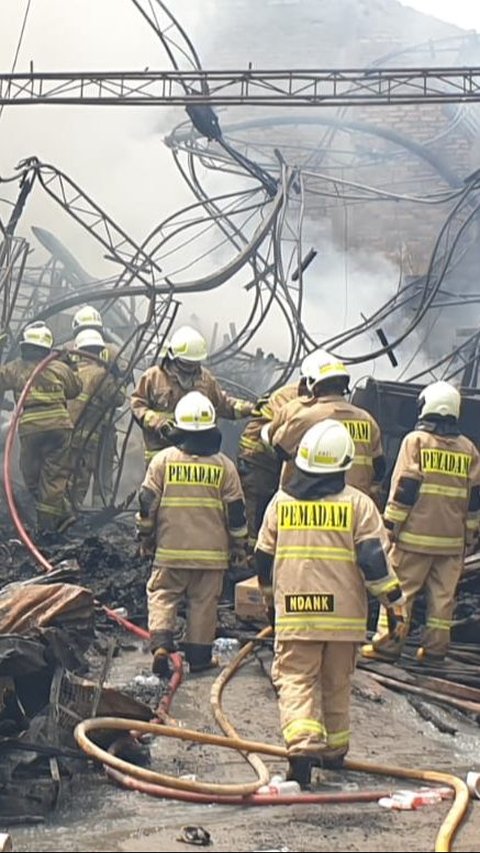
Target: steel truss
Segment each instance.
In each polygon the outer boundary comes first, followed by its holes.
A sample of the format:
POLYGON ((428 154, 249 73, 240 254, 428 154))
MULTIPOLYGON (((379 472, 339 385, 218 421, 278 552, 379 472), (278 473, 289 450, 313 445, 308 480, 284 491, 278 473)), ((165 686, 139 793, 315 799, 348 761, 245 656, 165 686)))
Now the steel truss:
POLYGON ((327 69, 313 70, 235 70, 231 71, 194 69, 183 70, 128 72, 40 72, 0 74, 0 105, 100 105, 161 106, 207 104, 211 106, 241 105, 262 106, 347 106, 467 102, 480 102, 480 68, 476 67, 327 69))

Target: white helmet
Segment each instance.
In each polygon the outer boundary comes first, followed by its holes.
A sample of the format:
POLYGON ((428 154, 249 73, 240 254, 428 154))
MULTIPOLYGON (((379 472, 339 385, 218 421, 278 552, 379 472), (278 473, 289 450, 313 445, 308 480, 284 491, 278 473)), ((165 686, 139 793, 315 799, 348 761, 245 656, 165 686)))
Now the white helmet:
POLYGON ((295 461, 298 468, 308 473, 326 474, 349 470, 355 454, 355 446, 348 430, 341 422, 331 419, 326 419, 312 426, 304 435, 300 443, 295 461))
POLYGON ((24 329, 22 336, 21 344, 30 344, 49 351, 53 346, 53 336, 51 331, 42 321, 38 321, 31 324, 24 329))
POLYGON ((305 356, 301 366, 301 376, 306 379, 307 390, 312 391, 313 387, 318 383, 334 377, 341 377, 346 379, 347 383, 350 378, 350 374, 345 365, 341 362, 333 355, 322 349, 319 349, 305 356))
POLYGON ((105 348, 105 342, 100 332, 95 329, 84 329, 77 334, 75 338, 75 344, 74 342, 75 349, 84 349, 90 347, 97 347, 101 349, 105 348))
POLYGON ((214 406, 208 398, 203 394, 197 391, 192 391, 187 394, 180 400, 175 408, 174 416, 175 418, 175 426, 183 430, 193 432, 204 431, 214 428, 216 421, 216 415, 214 406))
POLYGON ((179 358, 186 361, 199 362, 204 361, 208 355, 207 344, 203 336, 195 329, 189 326, 183 326, 175 331, 170 340, 168 350, 168 354, 171 359, 179 358))
POLYGON ((439 381, 426 386, 419 395, 418 400, 420 418, 430 414, 435 414, 441 416, 452 416, 458 419, 460 414, 461 400, 461 396, 458 390, 448 382, 444 381, 439 381))
POLYGON ((101 315, 93 306, 85 305, 77 311, 73 318, 72 325, 73 332, 80 330, 78 329, 85 327, 103 328, 103 323, 101 315))

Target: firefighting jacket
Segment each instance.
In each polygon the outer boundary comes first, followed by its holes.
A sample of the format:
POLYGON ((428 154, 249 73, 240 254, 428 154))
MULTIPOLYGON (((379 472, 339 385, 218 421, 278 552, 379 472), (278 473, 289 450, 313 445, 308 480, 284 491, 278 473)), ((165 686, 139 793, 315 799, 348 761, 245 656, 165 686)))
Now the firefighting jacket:
MULTIPOLYGON (((320 421, 330 418, 340 421, 347 427, 355 444, 355 455, 351 469, 347 473, 345 482, 368 494, 374 482, 381 482, 385 473, 385 461, 382 448, 380 430, 374 418, 366 411, 350 403, 340 395, 330 395, 318 398, 303 396, 291 401, 278 411, 269 430, 270 441, 280 457, 286 460, 294 458, 302 437, 309 428, 320 421)), ((293 472, 293 465, 289 464, 285 466, 281 481, 283 486, 287 483, 293 472)))
MULTIPOLYGON (((340 490, 324 495, 320 489, 316 497, 305 497, 305 490, 295 488, 296 482, 303 479, 295 473, 288 487, 297 494, 292 494, 280 489, 269 504, 258 538, 256 558, 261 586, 268 588, 268 560, 273 558, 272 582, 275 611, 275 635, 282 640, 332 641, 364 642, 368 615, 366 588, 385 603, 392 603, 401 597, 401 589, 397 578, 388 561, 388 539, 379 513, 371 498, 341 481, 340 490)), ((311 494, 315 494, 315 479, 321 488, 323 478, 312 478, 311 494)))
MULTIPOLYGON (((179 383, 174 374, 159 365, 155 365, 144 372, 131 396, 131 409, 133 416, 142 428, 146 450, 146 460, 152 459, 157 451, 170 445, 168 439, 160 434, 159 429, 174 417, 174 411, 177 404, 187 392, 179 383)), ((217 416, 232 420, 248 416, 253 406, 250 402, 228 396, 221 388, 218 382, 208 370, 202 367, 190 390, 200 392, 209 398, 216 410, 217 416)))
MULTIPOLYGON (((25 436, 36 432, 63 429, 72 429, 72 422, 67 407, 67 401, 76 397, 82 390, 81 382, 73 369, 64 362, 53 360, 36 378, 27 396, 19 423, 19 436, 25 436)), ((0 394, 12 390, 17 401, 28 379, 39 362, 19 358, 0 366, 0 394)))
POLYGON ((251 419, 246 426, 240 438, 239 444, 238 459, 242 459, 253 465, 269 470, 278 471, 280 463, 277 456, 271 447, 267 446, 260 436, 262 427, 274 418, 275 414, 288 402, 298 396, 298 382, 283 386, 272 393, 266 401, 258 401, 251 419))
POLYGON ((73 445, 79 445, 85 443, 98 444, 102 428, 108 421, 112 410, 122 405, 125 399, 125 394, 123 388, 119 387, 118 382, 107 369, 98 363, 89 359, 80 359, 77 365, 77 373, 82 384, 82 392, 67 405, 74 428, 72 440, 73 445))
POLYGON ((460 555, 479 527, 480 505, 480 455, 470 440, 462 435, 440 435, 429 430, 427 424, 427 429, 417 429, 408 434, 403 440, 392 476, 390 492, 384 515, 385 524, 400 549, 425 554, 460 555))
POLYGON ((149 529, 155 533, 156 545, 154 564, 157 568, 207 569, 222 570, 228 568, 229 558, 230 537, 237 541, 245 541, 247 532, 243 494, 238 473, 232 461, 221 452, 206 456, 192 455, 177 447, 169 447, 157 453, 150 464, 140 492, 140 513, 137 517, 137 529, 140 536, 148 536, 149 529))

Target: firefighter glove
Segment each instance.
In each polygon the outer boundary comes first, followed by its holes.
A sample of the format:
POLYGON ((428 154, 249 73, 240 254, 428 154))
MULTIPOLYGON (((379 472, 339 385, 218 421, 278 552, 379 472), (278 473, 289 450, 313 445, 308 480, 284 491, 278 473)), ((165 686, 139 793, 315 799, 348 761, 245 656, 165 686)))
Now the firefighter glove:
POLYGON ((408 634, 409 622, 408 612, 406 604, 406 598, 402 592, 402 595, 393 602, 388 605, 387 610, 387 616, 389 627, 389 632, 393 639, 403 641, 408 634))
POLYGON ((244 569, 248 568, 248 563, 247 544, 245 540, 241 540, 233 543, 230 550, 230 567, 233 569, 244 569))
POLYGON ((269 395, 264 395, 257 399, 251 412, 251 417, 256 418, 265 417, 265 414, 263 410, 265 405, 269 402, 269 395))

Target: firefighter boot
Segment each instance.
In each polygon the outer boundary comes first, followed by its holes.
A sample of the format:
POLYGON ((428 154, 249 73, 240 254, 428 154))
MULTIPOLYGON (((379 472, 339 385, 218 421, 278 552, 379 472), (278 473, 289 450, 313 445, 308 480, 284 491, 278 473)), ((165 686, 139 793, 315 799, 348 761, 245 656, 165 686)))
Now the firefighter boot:
POLYGON ((422 664, 436 666, 443 666, 445 662, 445 656, 440 654, 435 654, 428 652, 428 650, 423 647, 418 647, 415 657, 417 662, 422 664))
POLYGON ((371 644, 366 644, 361 647, 361 653, 362 657, 371 660, 377 660, 377 661, 393 663, 397 661, 399 657, 399 654, 389 653, 385 650, 382 650, 381 645, 370 643, 371 644))
POLYGON ((314 766, 322 769, 335 770, 341 770, 344 765, 345 755, 339 755, 335 756, 322 756, 314 760, 313 763, 314 766))
POLYGON ((152 673, 156 675, 160 678, 169 678, 171 674, 169 664, 169 654, 168 650, 162 647, 158 647, 153 654, 152 669, 152 673))
POLYGON ((288 759, 289 766, 286 777, 287 781, 296 781, 302 789, 307 788, 311 785, 311 775, 313 762, 311 758, 303 756, 294 756, 288 759))
POLYGON ((160 678, 169 678, 171 674, 169 663, 169 655, 174 650, 173 631, 163 630, 161 631, 151 631, 150 648, 153 654, 152 668, 152 672, 160 678))
POLYGON ((212 657, 212 644, 184 643, 185 657, 189 665, 190 673, 197 673, 217 667, 219 665, 217 659, 212 657))

